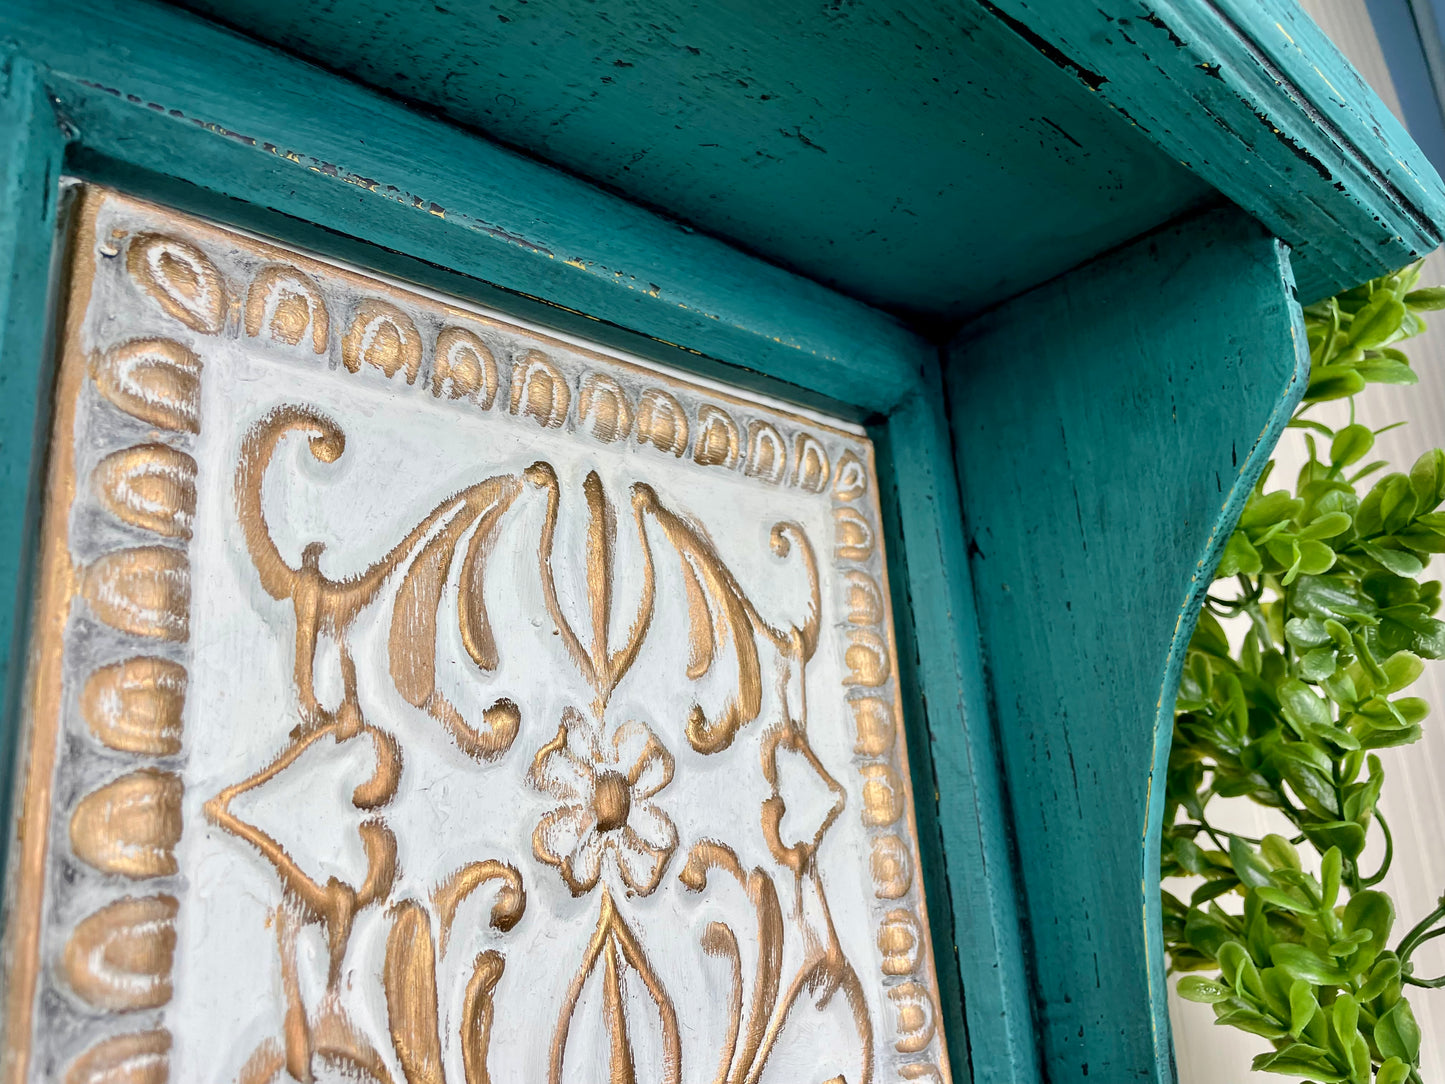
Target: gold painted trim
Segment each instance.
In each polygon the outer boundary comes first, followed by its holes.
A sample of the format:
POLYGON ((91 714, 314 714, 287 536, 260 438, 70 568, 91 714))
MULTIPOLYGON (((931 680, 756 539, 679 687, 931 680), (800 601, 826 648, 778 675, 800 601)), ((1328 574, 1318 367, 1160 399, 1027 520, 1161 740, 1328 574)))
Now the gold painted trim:
POLYGON ((60 347, 41 526, 38 576, 28 654, 28 748, 22 752, 26 763, 15 833, 18 856, 12 875, 13 891, 7 909, 7 991, 4 1074, 9 1084, 24 1084, 28 1067, 40 957, 45 865, 49 840, 54 774, 57 758, 65 631, 77 585, 77 574, 69 552, 69 518, 76 487, 74 422, 77 402, 86 374, 82 335, 95 275, 95 221, 105 192, 81 186, 72 207, 66 260, 67 276, 63 317, 64 335, 60 347))

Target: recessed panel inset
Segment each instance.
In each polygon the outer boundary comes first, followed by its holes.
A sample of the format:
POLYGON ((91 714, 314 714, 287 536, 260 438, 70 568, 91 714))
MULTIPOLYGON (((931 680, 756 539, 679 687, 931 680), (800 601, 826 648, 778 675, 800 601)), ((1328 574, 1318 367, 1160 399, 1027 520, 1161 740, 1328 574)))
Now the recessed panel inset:
POLYGON ((78 191, 56 397, 8 907, 7 1078, 73 1084, 237 1084, 346 1079, 394 1084, 948 1081, 905 754, 872 447, 859 429, 618 356, 92 187, 78 191))

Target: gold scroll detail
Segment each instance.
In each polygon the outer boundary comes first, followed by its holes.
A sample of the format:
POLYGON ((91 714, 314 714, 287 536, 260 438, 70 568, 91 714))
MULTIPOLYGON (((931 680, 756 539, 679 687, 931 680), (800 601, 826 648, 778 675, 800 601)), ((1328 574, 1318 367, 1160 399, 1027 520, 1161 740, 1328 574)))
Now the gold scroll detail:
POLYGON ((446 327, 439 333, 436 341, 432 373, 432 394, 440 398, 464 399, 474 402, 483 410, 490 409, 495 401, 499 379, 496 361, 490 349, 473 332, 457 327, 446 327))
POLYGON ((200 432, 200 375, 202 363, 189 348, 174 340, 153 338, 129 341, 95 357, 91 366, 91 375, 99 391, 117 407, 151 426, 194 434, 200 432))
POLYGON ((72 814, 69 829, 71 844, 76 855, 97 869, 135 879, 172 875, 178 871, 174 851, 182 832, 181 802, 184 790, 180 777, 173 773, 147 768, 125 774, 81 798, 72 814))
POLYGON ((172 1043, 171 1033, 163 1029, 123 1034, 102 1040, 77 1057, 66 1071, 63 1084, 169 1084, 169 1053, 172 1043))
POLYGON ((126 261, 128 272, 160 305, 165 312, 195 331, 211 335, 219 333, 224 326, 228 309, 227 290, 223 279, 213 263, 199 248, 187 241, 157 233, 147 232, 138 234, 130 240, 126 261))
POLYGON ((728 413, 716 406, 704 403, 698 409, 698 430, 695 443, 694 460, 700 465, 709 466, 718 465, 730 470, 736 468, 741 459, 740 432, 736 423, 728 413))
POLYGON ((782 971, 786 933, 783 913, 773 879, 759 867, 745 873, 733 848, 711 839, 693 845, 679 879, 686 888, 702 894, 708 890, 710 872, 720 870, 737 882, 753 905, 757 954, 747 1015, 743 1017, 744 990, 736 933, 723 922, 710 922, 702 937, 706 953, 728 959, 732 976, 729 1022, 714 1084, 757 1084, 797 1001, 807 991, 821 1007, 840 991, 845 998, 860 1044, 859 1084, 871 1084, 873 1067, 873 1030, 862 983, 842 949, 831 920, 819 872, 812 863, 798 875, 815 889, 824 920, 825 944, 805 933, 805 958, 784 989, 782 971))
POLYGON ((598 924, 584 954, 582 963, 567 990, 551 1045, 548 1084, 561 1084, 570 1025, 588 977, 600 967, 603 972, 603 1015, 609 1041, 607 1084, 635 1084, 636 1074, 628 1033, 627 1014, 622 985, 625 970, 630 970, 641 983, 657 1019, 663 1054, 661 1077, 663 1084, 678 1084, 681 1078, 681 1042, 675 1008, 629 926, 618 912, 610 893, 604 888, 598 924))
POLYGON ((901 1067, 898 1072, 904 1081, 921 1081, 925 1084, 944 1084, 942 1074, 937 1066, 926 1062, 909 1064, 901 1067))
POLYGON ((191 536, 196 500, 196 462, 187 454, 162 443, 149 443, 119 450, 103 458, 92 473, 92 486, 106 509, 126 524, 172 538, 188 540, 191 536))
POLYGON ((182 642, 189 638, 190 579, 189 562, 184 552, 164 546, 148 546, 122 550, 102 556, 82 571, 81 592, 97 617, 113 627, 140 637, 182 642))
POLYGON ((174 925, 178 904, 174 896, 162 895, 146 897, 123 897, 78 922, 65 947, 63 967, 68 985, 83 999, 96 1008, 119 1012, 158 1008, 168 1003, 172 995, 171 970, 176 940, 174 925))
POLYGON ((292 346, 298 345, 309 331, 312 350, 319 355, 325 354, 329 348, 330 320, 324 297, 312 279, 296 268, 285 264, 272 264, 261 269, 251 283, 246 300, 244 319, 246 334, 252 337, 265 336, 292 346))
POLYGON ((363 365, 375 366, 388 378, 404 371, 407 384, 414 384, 419 373, 422 355, 421 337, 412 319, 397 306, 374 298, 366 298, 360 301, 342 343, 342 361, 349 372, 358 373, 363 365))
POLYGON ((170 660, 151 656, 139 656, 98 668, 87 680, 80 698, 81 713, 93 735, 105 745, 118 751, 154 756, 171 756, 181 752, 182 716, 188 677, 183 666, 170 660))

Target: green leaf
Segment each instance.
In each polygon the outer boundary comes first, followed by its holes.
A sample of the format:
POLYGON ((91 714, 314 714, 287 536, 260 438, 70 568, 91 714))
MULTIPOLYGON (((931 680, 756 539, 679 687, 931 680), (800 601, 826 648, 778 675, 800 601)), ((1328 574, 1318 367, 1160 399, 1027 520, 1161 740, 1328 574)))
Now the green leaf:
POLYGON ((1376 1073, 1375 1084, 1406 1084, 1409 1076, 1410 1066, 1396 1057, 1391 1057, 1380 1066, 1376 1073))
POLYGON ((1201 850, 1192 840, 1182 837, 1173 839, 1173 851, 1181 867, 1190 874, 1202 875, 1208 871, 1210 867, 1201 850))
POLYGON ((1243 530, 1235 530, 1227 541, 1215 574, 1217 580, 1228 579, 1240 574, 1249 575, 1258 575, 1263 567, 1262 558, 1243 530))
POLYGON ((1300 539, 1329 539, 1340 535, 1349 530, 1353 523, 1352 517, 1344 511, 1324 512, 1317 516, 1303 529, 1297 533, 1300 539))
POLYGON ((1404 304, 1387 293, 1382 293, 1355 314, 1349 328, 1349 341, 1351 346, 1363 350, 1383 346, 1397 336, 1407 315, 1404 304))
POLYGON ((1322 850, 1337 846, 1344 856, 1354 860, 1363 852, 1366 842, 1366 833, 1360 825, 1350 821, 1333 821, 1302 826, 1302 830, 1313 843, 1322 850))
POLYGON ((1385 691, 1391 693, 1396 692, 1412 684, 1423 674, 1424 664, 1420 657, 1408 651, 1399 651, 1389 657, 1381 666, 1387 678, 1385 691))
POLYGON ((1301 677, 1308 681, 1321 682, 1333 675, 1338 667, 1338 654, 1332 647, 1319 647, 1306 653, 1300 661, 1300 669, 1301 677))
POLYGON ((1272 962, 1292 977, 1319 986, 1346 986, 1349 981, 1348 973, 1302 945, 1288 942, 1278 942, 1270 948, 1272 962))
MULTIPOLYGON (((1336 997, 1331 1007, 1331 1021, 1337 1034, 1344 1043, 1350 1043, 1357 1032, 1359 1013, 1359 1007, 1353 998, 1342 990, 1336 997)), ((1344 1048, 1349 1049, 1348 1045, 1344 1048)))
POLYGON ((1257 1011, 1237 1009, 1222 1013, 1218 1010, 1224 1006, 1216 1006, 1216 1024, 1231 1026, 1272 1040, 1285 1038, 1289 1033, 1275 1021, 1257 1011))
POLYGON ((1322 907, 1326 910, 1333 910, 1340 886, 1343 862, 1341 849, 1337 846, 1332 846, 1324 854, 1321 865, 1322 907))
POLYGON ((1229 855, 1235 871, 1241 882, 1253 889, 1270 885, 1269 868, 1263 863, 1250 846, 1237 836, 1231 836, 1229 843, 1229 855))
POLYGON ((1191 975, 1180 979, 1177 985, 1177 993, 1184 999, 1198 1003, 1215 1004, 1229 999, 1234 995, 1229 988, 1217 980, 1191 975))
POLYGON ((1356 543, 1359 549, 1392 573, 1408 578, 1415 578, 1424 570, 1424 564, 1417 556, 1404 550, 1393 549, 1374 543, 1362 541, 1356 543))
POLYGON ((1415 1063, 1419 1054, 1421 1034, 1408 1002, 1402 999, 1378 1019, 1373 1032, 1374 1042, 1384 1058, 1397 1058, 1411 1065, 1415 1063))
POLYGON ((1416 496, 1416 508, 1418 512, 1427 513, 1436 508, 1445 497, 1445 450, 1437 448, 1426 452, 1419 457, 1411 468, 1410 477, 1412 488, 1416 496))
POLYGON ((1357 997, 1360 1002, 1367 1003, 1380 996, 1400 976, 1401 970, 1398 958, 1392 953, 1385 953, 1370 971, 1365 982, 1357 992, 1357 997))
POLYGON ((1263 901, 1276 907, 1296 913, 1307 914, 1312 913, 1314 909, 1309 903, 1300 899, 1286 891, 1272 886, 1263 886, 1252 890, 1263 901))
POLYGON ((1375 441, 1375 435, 1366 425, 1352 424, 1339 431, 1331 442, 1330 453, 1331 464, 1337 468, 1347 466, 1360 460, 1372 449, 1375 441))
POLYGON ((1308 649, 1320 646, 1330 641, 1330 634, 1323 621, 1315 617, 1302 618, 1298 617, 1289 620, 1285 626, 1285 635, 1289 643, 1299 649, 1308 649))
POLYGON ((1260 851, 1270 868, 1275 870, 1284 869, 1300 870, 1302 866, 1297 849, 1283 836, 1272 833, 1264 836, 1260 845, 1260 851))
POLYGON ((1312 371, 1309 383, 1305 393, 1305 400, 1315 402, 1326 401, 1349 397, 1358 394, 1367 386, 1365 378, 1353 369, 1341 367, 1329 367, 1316 371, 1312 371))
POLYGON ((1307 728, 1311 726, 1328 726, 1332 721, 1331 714, 1327 702, 1318 696, 1304 682, 1292 678, 1279 688, 1281 707, 1287 718, 1299 728, 1307 728))
POLYGON ((1297 543, 1299 556, 1295 564, 1299 574, 1308 575, 1320 575, 1330 570, 1336 562, 1335 550, 1321 541, 1305 539, 1297 543))
POLYGON ((1277 490, 1250 499, 1240 517, 1239 528, 1251 530, 1268 527, 1280 522, 1292 520, 1304 507, 1304 502, 1294 497, 1286 490, 1277 490))
POLYGON ((1445 309, 1445 287, 1428 287, 1411 291, 1405 295, 1403 302, 1411 308, 1426 311, 1445 309))
POLYGON ((1339 1070, 1330 1059, 1326 1051, 1308 1044, 1294 1043, 1280 1050, 1259 1055, 1254 1058, 1251 1067, 1253 1071, 1265 1071, 1295 1076, 1304 1076, 1322 1084, 1339 1084, 1347 1080, 1347 1075, 1339 1070))
POLYGON ((1289 992, 1290 1016, 1290 1035, 1297 1037, 1307 1025, 1319 1008, 1313 985, 1303 980, 1296 979, 1292 982, 1289 992))

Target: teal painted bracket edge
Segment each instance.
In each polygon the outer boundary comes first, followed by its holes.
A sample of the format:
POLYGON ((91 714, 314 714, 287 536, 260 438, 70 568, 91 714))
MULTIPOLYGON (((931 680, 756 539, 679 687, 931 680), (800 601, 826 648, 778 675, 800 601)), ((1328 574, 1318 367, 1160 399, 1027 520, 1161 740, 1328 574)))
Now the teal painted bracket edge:
POLYGON ((1397 121, 1293 0, 1101 0, 1085 4, 1040 0, 979 0, 1010 22, 1044 54, 1136 124, 1144 134, 1290 245, 1301 301, 1310 303, 1398 267, 1437 248, 1445 231, 1445 184, 1397 121))
POLYGON ((896 611, 901 690, 908 710, 927 725, 908 729, 908 746, 930 918, 941 986, 946 990, 953 973, 961 977, 963 1003, 942 1006, 956 1081, 967 1079, 960 1067, 967 1064, 974 1084, 1034 1084, 1042 1079, 1020 928, 1020 904, 1012 860, 998 752, 988 710, 973 595, 940 376, 935 372, 926 389, 910 397, 871 433, 877 450, 890 584, 912 604, 896 611), (963 1028, 966 1024, 968 1063, 963 1062, 963 1028))
POLYGON ((1197 601, 1253 482, 1307 382, 1308 360, 1284 247, 1237 211, 1222 209, 1164 229, 984 316, 952 345, 946 374, 987 687, 1020 886, 1018 902, 1044 1078, 1056 1084, 1086 1084, 1093 1079, 1172 1081, 1164 966, 1158 924, 1158 843, 1163 795, 1151 784, 1168 756, 1179 654, 1192 629, 1197 601), (1038 344, 1006 372, 990 361, 1044 325, 1067 326, 1070 334, 1038 344), (1240 324, 1217 313, 1251 311, 1240 324), (1158 556, 1192 553, 1181 562, 1158 556))
POLYGON ((64 141, 45 96, 39 73, 27 59, 0 52, 0 693, 4 698, 0 720, 0 855, 0 870, 7 870, 17 733, 16 720, 22 684, 31 596, 31 566, 37 536, 51 390, 51 320, 48 315, 52 263, 64 141))
MULTIPOLYGON (((1176 622, 1175 631, 1161 685, 1154 728, 1153 763, 1149 773, 1147 816, 1144 827, 1142 881, 1144 888, 1143 926, 1151 975, 1152 1018, 1157 1064, 1169 1065, 1169 1081, 1174 1077, 1174 1056, 1167 1001, 1168 983, 1162 928, 1160 861, 1167 774, 1177 695, 1187 649, 1225 547, 1260 476, 1269 461, 1309 383, 1311 360, 1302 308, 1291 305, 1291 334, 1295 348, 1295 369, 1252 447, 1228 494, 1194 574, 1176 622)), ((1276 241, 1280 280, 1286 292, 1293 293, 1295 286, 1288 246, 1276 241)))
POLYGON ((815 397, 819 390, 866 413, 885 413, 912 387, 937 350, 899 321, 563 174, 176 9, 137 0, 13 0, 0 8, 0 48, 8 44, 41 66, 57 112, 78 134, 90 159, 186 180, 215 207, 235 199, 349 235, 536 300, 574 318, 582 315, 652 338, 662 349, 732 363, 815 397))

